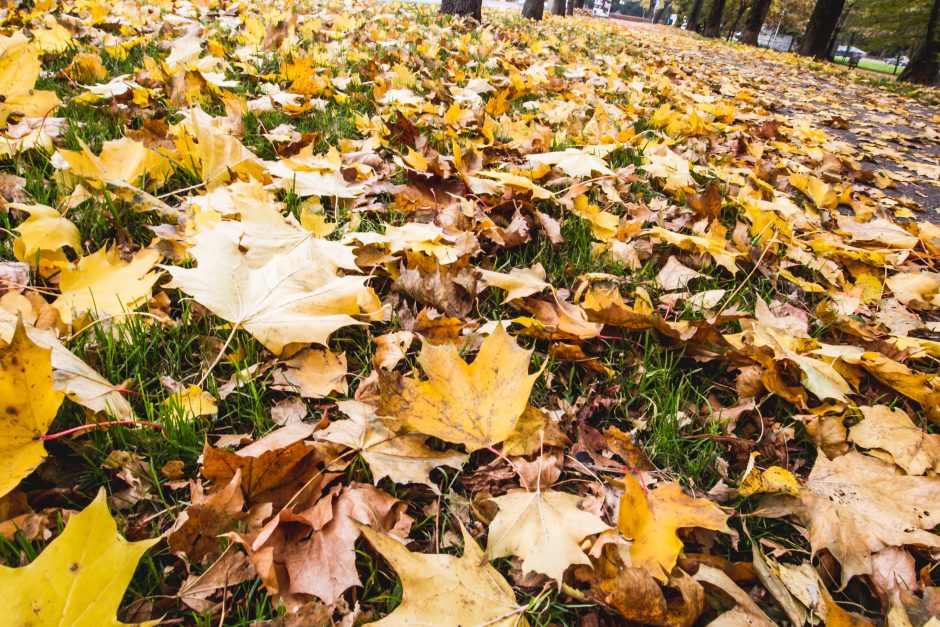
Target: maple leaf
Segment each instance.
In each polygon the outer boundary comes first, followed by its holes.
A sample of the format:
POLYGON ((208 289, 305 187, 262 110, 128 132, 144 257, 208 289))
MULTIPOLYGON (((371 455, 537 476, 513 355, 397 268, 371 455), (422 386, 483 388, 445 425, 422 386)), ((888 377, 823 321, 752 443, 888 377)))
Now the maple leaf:
POLYGON ((529 154, 525 157, 529 162, 554 166, 563 171, 567 176, 576 177, 589 177, 593 174, 608 175, 614 174, 600 156, 574 148, 569 148, 565 150, 547 153, 529 154))
MULTIPOLYGON (((29 213, 29 217, 16 227, 19 236, 14 243, 14 254, 21 262, 34 263, 37 256, 50 256, 49 253, 59 253, 66 245, 74 251, 81 251, 81 236, 77 227, 53 208, 43 205, 26 205, 10 202, 9 207, 29 213)), ((57 260, 65 261, 64 256, 53 256, 57 260)))
POLYGON ((263 528, 250 546, 257 559, 267 551, 273 550, 276 562, 282 562, 286 576, 286 587, 280 583, 277 591, 296 595, 312 595, 328 603, 335 603, 347 588, 361 584, 356 568, 355 544, 360 535, 361 521, 370 524, 371 528, 394 533, 405 539, 412 521, 404 512, 406 505, 401 501, 371 486, 355 483, 340 490, 335 488, 310 508, 295 507, 281 512, 263 528))
POLYGON ((885 283, 895 296, 898 301, 914 309, 932 311, 940 308, 940 273, 922 271, 920 272, 904 272, 895 274, 887 278, 885 283))
POLYGON ((38 466, 47 455, 41 439, 53 422, 64 395, 54 389, 51 356, 51 350, 37 345, 27 335, 25 327, 19 322, 10 341, 0 348, 0 403, 3 407, 4 428, 0 437, 0 496, 7 494, 38 466))
POLYGON ((79 140, 80 150, 76 151, 59 149, 51 161, 61 172, 69 177, 77 177, 99 182, 117 181, 137 185, 144 176, 153 181, 162 182, 172 173, 172 167, 167 157, 147 148, 144 144, 127 137, 111 140, 103 143, 100 155, 95 156, 85 143, 79 140))
POLYGON ((438 487, 429 477, 430 471, 440 465, 458 469, 467 461, 467 455, 452 451, 436 451, 426 446, 427 436, 415 433, 396 433, 387 427, 375 412, 375 408, 359 401, 339 401, 337 406, 349 419, 335 421, 316 434, 318 438, 346 446, 358 452, 370 467, 375 485, 385 476, 397 483, 418 483, 426 485, 438 492, 438 487))
POLYGON ((792 173, 789 177, 789 182, 795 187, 805 194, 819 209, 832 210, 839 204, 839 198, 832 186, 820 179, 814 176, 809 176, 797 173, 792 173))
MULTIPOLYGON (((29 339, 39 347, 51 350, 51 359, 54 388, 65 393, 70 400, 89 409, 95 413, 105 412, 117 419, 130 419, 133 413, 130 405, 118 388, 111 384, 86 363, 68 350, 56 336, 53 331, 26 325, 25 330, 29 339)), ((0 306, 0 342, 10 343, 16 330, 18 317, 0 306)))
POLYGON ((511 436, 519 419, 526 407, 532 387, 540 373, 528 374, 531 352, 519 347, 501 325, 497 324, 493 331, 483 342, 473 364, 466 364, 453 345, 436 346, 425 342, 417 359, 429 380, 425 381, 403 378, 393 373, 380 372, 380 397, 379 414, 399 421, 415 431, 450 442, 462 444, 472 451, 493 446, 511 436))
POLYGON ((320 258, 312 258, 307 249, 298 247, 286 253, 274 255, 259 268, 250 268, 237 242, 223 229, 209 229, 198 234, 190 253, 198 265, 193 269, 167 267, 173 279, 167 286, 180 288, 218 316, 249 332, 272 352, 279 353, 288 345, 316 343, 325 345, 330 334, 341 327, 360 323, 351 316, 360 313, 359 298, 368 295, 364 277, 337 276, 335 266, 320 258))
POLYGON ((667 190, 672 189, 685 188, 694 186, 695 182, 691 175, 691 167, 689 161, 680 156, 664 145, 651 145, 644 150, 643 156, 649 163, 639 166, 653 177, 665 179, 667 190))
POLYGON ((37 48, 28 41, 23 33, 19 32, 10 37, 0 37, 0 103, 0 128, 6 128, 9 116, 14 113, 36 118, 44 118, 60 105, 60 101, 54 92, 34 89, 35 84, 42 68, 37 48))
POLYGON ((578 508, 581 496, 550 490, 530 492, 523 490, 514 490, 502 496, 490 499, 500 510, 489 526, 486 554, 490 560, 513 555, 522 559, 521 567, 524 573, 535 572, 547 575, 561 584, 566 569, 573 564, 590 564, 590 560, 580 548, 580 543, 588 536, 600 533, 608 529, 608 525, 595 515, 578 508))
POLYGON ((523 615, 525 606, 518 606, 512 588, 497 570, 487 563, 484 553, 466 530, 461 526, 464 543, 464 554, 459 558, 445 554, 430 555, 411 552, 397 540, 363 525, 359 525, 361 532, 372 546, 388 561, 402 581, 402 602, 391 614, 372 624, 381 625, 459 624, 522 627, 528 625, 523 615))
POLYGON ((173 128, 179 157, 178 165, 203 181, 210 190, 222 183, 228 178, 230 172, 247 175, 259 181, 264 179, 265 166, 260 159, 233 136, 225 132, 220 121, 198 108, 193 108, 189 115, 173 128))
POLYGON ((218 411, 215 398, 209 393, 194 385, 190 385, 172 394, 164 401, 164 405, 175 415, 185 421, 192 421, 199 417, 216 415, 218 411))
POLYGON ((496 287, 507 292, 503 303, 529 296, 547 289, 551 289, 551 285, 545 281, 545 271, 539 263, 531 268, 512 268, 508 273, 504 273, 487 270, 480 270, 481 278, 487 287, 496 287))
POLYGON ((128 311, 135 310, 149 300, 152 288, 160 275, 152 269, 161 256, 158 252, 150 249, 140 249, 128 263, 121 259, 117 248, 106 249, 102 248, 93 254, 80 259, 74 268, 66 268, 62 271, 59 286, 62 294, 52 303, 66 324, 71 324, 78 318, 88 313, 92 313, 99 318, 107 316, 119 317, 128 311))
POLYGON ((759 510, 758 515, 776 517, 793 514, 806 526, 813 553, 827 548, 841 564, 843 585, 855 576, 872 573, 871 555, 887 547, 913 545, 940 548, 940 538, 928 531, 940 523, 940 511, 931 505, 940 501, 940 479, 933 477, 903 476, 897 474, 894 465, 857 452, 850 452, 831 460, 820 451, 814 466, 798 497, 773 497, 759 510))
POLYGON ((312 426, 300 423, 280 428, 236 452, 232 452, 206 444, 203 453, 203 464, 199 472, 218 487, 228 485, 238 471, 241 478, 240 488, 246 499, 252 502, 270 502, 278 506, 283 505, 311 475, 322 473, 324 457, 329 456, 323 444, 305 442, 313 430, 312 426))
POLYGON ((653 227, 646 232, 669 244, 690 252, 708 253, 715 262, 733 274, 737 274, 736 260, 744 255, 740 252, 729 249, 725 240, 712 236, 687 235, 667 230, 660 227, 653 227))
POLYGON ((883 405, 858 407, 864 418, 849 430, 849 438, 858 445, 868 449, 876 449, 887 452, 893 461, 910 475, 921 475, 930 470, 940 474, 940 435, 926 433, 916 426, 903 410, 890 408, 883 405))
POLYGON ((683 544, 677 534, 677 529, 695 527, 724 532, 730 531, 727 525, 728 515, 713 503, 705 499, 688 497, 678 483, 665 483, 646 493, 642 485, 628 472, 624 477, 624 493, 621 499, 617 527, 623 535, 633 540, 630 553, 634 567, 643 568, 651 575, 664 582, 675 565, 683 544))
MULTIPOLYGON (((7 594, 4 611, 7 621, 17 624, 67 625, 79 627, 117 626, 125 625, 116 619, 118 607, 140 559, 149 548, 158 542, 158 538, 129 543, 118 534, 117 527, 107 508, 106 493, 103 487, 92 503, 81 512, 70 517, 61 535, 54 540, 28 565, 18 568, 0 566, 0 583, 7 594)), ((148 625, 158 624, 157 620, 144 623, 148 625)))
POLYGON ((283 363, 284 368, 274 372, 272 389, 294 391, 307 398, 325 398, 335 391, 344 396, 349 389, 346 381, 347 365, 345 353, 335 354, 326 349, 310 348, 301 351, 283 363))

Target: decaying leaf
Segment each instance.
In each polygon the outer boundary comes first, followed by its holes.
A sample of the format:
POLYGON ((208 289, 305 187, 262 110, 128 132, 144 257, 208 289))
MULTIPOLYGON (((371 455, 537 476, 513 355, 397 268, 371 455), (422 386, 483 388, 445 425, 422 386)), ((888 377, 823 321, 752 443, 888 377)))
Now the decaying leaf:
POLYGON ((928 531, 940 522, 940 510, 932 505, 940 500, 940 479, 933 477, 903 476, 897 473, 893 464, 856 452, 849 452, 830 461, 821 451, 799 496, 772 497, 760 511, 760 515, 771 516, 795 515, 806 527, 814 554, 826 548, 842 564, 842 582, 847 582, 854 576, 872 573, 871 555, 887 547, 913 545, 940 549, 940 538, 928 531))
POLYGON ((397 483, 422 483, 437 491, 437 486, 429 477, 429 472, 440 465, 460 469, 466 461, 467 456, 455 451, 436 451, 426 446, 427 437, 419 433, 397 433, 388 428, 376 414, 373 406, 357 401, 341 401, 336 405, 349 419, 335 421, 316 434, 318 438, 346 446, 357 451, 370 466, 375 484, 386 477, 397 483))
POLYGON ((915 425, 903 410, 890 408, 883 405, 859 407, 864 419, 848 431, 850 439, 861 447, 883 451, 909 475, 922 475, 929 470, 940 474, 940 435, 926 433, 915 425))

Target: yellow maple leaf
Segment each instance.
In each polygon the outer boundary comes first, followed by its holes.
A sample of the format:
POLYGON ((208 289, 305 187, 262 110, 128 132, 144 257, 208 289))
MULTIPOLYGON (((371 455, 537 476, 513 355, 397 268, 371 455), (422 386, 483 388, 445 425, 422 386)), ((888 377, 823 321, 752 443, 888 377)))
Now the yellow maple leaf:
POLYGON ((280 353, 288 344, 325 344, 330 334, 341 327, 360 323, 351 316, 361 313, 360 298, 370 295, 370 288, 364 285, 365 277, 337 275, 336 261, 314 252, 308 247, 296 247, 289 251, 269 254, 257 267, 251 267, 237 235, 219 227, 198 233, 190 253, 197 263, 197 268, 168 267, 173 279, 167 286, 180 288, 218 316, 246 330, 273 352, 280 353))
POLYGON ((0 128, 5 128, 10 115, 14 113, 29 117, 43 118, 59 106, 60 102, 55 92, 33 89, 41 69, 38 51, 21 32, 9 37, 0 37, 0 103, 0 128))
POLYGON ((60 149, 53 161, 67 177, 79 177, 97 182, 118 181, 137 185, 145 175, 152 181, 164 181, 172 172, 172 167, 167 157, 128 137, 104 142, 99 156, 95 154, 79 139, 81 150, 76 151, 60 149))
POLYGON ((0 347, 0 403, 2 407, 3 427, 0 437, 0 498, 11 491, 42 462, 47 454, 40 438, 45 434, 55 417, 64 395, 54 389, 51 355, 50 349, 40 347, 28 338, 24 326, 20 322, 10 342, 0 347))
POLYGON ((644 568, 655 578, 664 581, 675 565, 683 544, 676 533, 678 529, 696 527, 729 533, 727 525, 727 515, 711 501, 687 496, 678 483, 666 483, 647 493, 634 476, 628 473, 624 477, 624 494, 621 499, 617 525, 620 532, 633 540, 630 552, 634 567, 644 568))
MULTIPOLYGON (((124 625, 116 617, 118 607, 141 557, 159 538, 130 542, 121 537, 106 505, 106 493, 103 487, 89 506, 69 519, 64 531, 29 565, 18 568, 0 566, 0 584, 5 592, 4 621, 15 625, 68 625, 72 627, 113 627, 124 625)), ((159 619, 143 624, 156 625, 159 619)))
POLYGON ((423 344, 418 360, 428 378, 426 382, 401 377, 391 373, 380 373, 381 396, 379 413, 406 425, 415 431, 454 443, 464 444, 471 451, 492 446, 512 436, 519 418, 525 410, 533 385, 540 373, 528 374, 531 352, 518 346, 501 325, 497 324, 491 334, 485 339, 475 360, 470 365, 462 359, 452 344, 438 346, 428 343, 423 344))
POLYGON ((93 254, 82 258, 74 268, 65 268, 61 275, 60 285, 61 295, 52 303, 66 324, 72 324, 75 319, 90 312, 98 317, 109 316, 119 316, 146 303, 150 297, 152 288, 160 275, 152 269, 161 256, 155 250, 142 249, 128 262, 120 258, 117 248, 106 249, 102 248, 93 254))
POLYGON ((518 607, 512 588, 499 572, 487 563, 484 553, 466 530, 461 526, 464 544, 464 554, 459 558, 446 554, 431 554, 411 553, 401 542, 358 523, 359 529, 367 540, 392 566, 402 580, 402 602, 393 612, 372 625, 485 625, 495 627, 526 627, 528 624, 523 615, 526 606, 518 607))
POLYGON ((77 252, 81 252, 81 236, 77 227, 54 208, 43 205, 26 205, 10 202, 9 207, 29 213, 29 217, 16 227, 19 236, 14 243, 14 255, 18 260, 29 263, 35 262, 38 256, 41 261, 66 262, 61 250, 67 246, 77 252))

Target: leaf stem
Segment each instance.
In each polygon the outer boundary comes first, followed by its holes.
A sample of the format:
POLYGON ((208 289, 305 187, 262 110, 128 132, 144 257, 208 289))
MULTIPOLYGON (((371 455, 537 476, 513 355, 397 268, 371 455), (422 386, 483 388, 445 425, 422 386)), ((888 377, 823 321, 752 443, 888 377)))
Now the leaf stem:
POLYGON ((47 434, 41 435, 38 439, 43 442, 58 439, 69 435, 87 430, 118 425, 131 425, 146 426, 161 430, 164 426, 157 423, 145 421, 125 420, 119 420, 113 421, 94 423, 83 425, 52 434, 47 434))

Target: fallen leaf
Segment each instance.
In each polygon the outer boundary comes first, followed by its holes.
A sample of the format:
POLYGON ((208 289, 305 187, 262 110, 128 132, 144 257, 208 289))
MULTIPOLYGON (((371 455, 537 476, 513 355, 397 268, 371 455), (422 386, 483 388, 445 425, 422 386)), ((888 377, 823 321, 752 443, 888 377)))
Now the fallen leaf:
POLYGON ((63 393, 54 390, 50 349, 40 347, 29 339, 21 322, 11 340, 0 348, 0 396, 5 424, 0 441, 0 457, 2 464, 0 487, 0 497, 11 491, 43 461, 47 454, 41 439, 53 422, 63 398, 63 393))
POLYGON ((490 524, 486 550, 487 557, 491 560, 512 555, 521 558, 522 573, 535 572, 547 575, 562 585, 565 569, 574 564, 590 564, 590 560, 580 547, 581 542, 588 536, 600 533, 610 528, 599 517, 579 509, 580 496, 551 490, 537 489, 533 492, 516 490, 490 500, 498 506, 499 512, 490 524))
POLYGON ((624 475, 624 493, 620 503, 617 527, 623 535, 633 540, 630 552, 634 567, 645 569, 650 575, 661 581, 665 581, 673 569, 683 545, 677 534, 678 529, 695 527, 724 532, 730 531, 726 524, 728 516, 716 505, 705 499, 688 497, 678 483, 666 483, 648 492, 632 474, 624 475))
POLYGON ((346 446, 358 452, 370 467, 375 485, 386 476, 396 483, 419 483, 431 487, 436 493, 439 487, 430 479, 429 472, 440 465, 460 469, 467 460, 467 456, 455 451, 436 451, 426 445, 427 436, 416 433, 396 433, 387 427, 375 412, 375 408, 359 401, 339 401, 336 406, 349 419, 334 421, 316 434, 318 438, 346 446))
POLYGON ((940 538, 927 531, 940 523, 940 510, 929 505, 940 500, 940 478, 897 475, 894 465, 857 452, 851 452, 831 460, 820 452, 809 476, 798 497, 772 497, 757 513, 763 516, 795 515, 806 527, 813 554, 827 548, 841 564, 843 585, 855 576, 871 574, 872 570, 871 555, 890 546, 925 546, 935 549, 940 548, 940 538))
POLYGON ((297 248, 287 253, 276 255, 257 269, 248 268, 237 241, 221 230, 208 230, 197 235, 190 253, 198 264, 193 270, 176 267, 167 268, 173 278, 168 287, 179 287, 217 315, 249 332, 272 352, 280 353, 287 345, 316 343, 325 345, 330 334, 339 328, 359 323, 351 316, 360 313, 359 297, 367 291, 363 277, 336 275, 337 267, 329 264, 323 259, 312 259, 307 249, 297 248))
POLYGON ((134 311, 149 300, 152 288, 161 275, 153 269, 160 256, 155 250, 142 249, 128 262, 121 259, 116 248, 106 249, 102 248, 95 253, 80 259, 74 268, 63 268, 60 280, 61 295, 52 303, 66 324, 71 324, 77 319, 89 313, 101 318, 109 316, 119 318, 130 311, 134 311))
MULTIPOLYGON (((5 614, 9 620, 19 624, 49 624, 118 626, 123 624, 116 619, 119 605, 142 555, 160 539, 127 542, 119 535, 116 524, 107 509, 103 487, 89 506, 69 519, 62 534, 51 543, 28 565, 18 568, 0 566, 0 584, 8 593, 5 614)), ((156 625, 159 619, 145 624, 156 625)))
POLYGON ((411 552, 393 538, 360 524, 359 529, 368 541, 391 565, 402 581, 402 602, 392 613, 373 624, 381 625, 428 624, 465 624, 510 627, 525 627, 528 623, 524 616, 525 606, 518 606, 512 589, 499 572, 487 563, 483 552, 466 530, 461 526, 464 544, 464 555, 459 558, 445 554, 431 555, 411 552))
POLYGON ((403 378, 392 373, 380 372, 381 397, 378 414, 390 417, 416 431, 449 442, 463 444, 471 451, 493 446, 511 436, 518 420, 525 409, 533 385, 539 374, 527 374, 531 352, 520 348, 498 323, 493 332, 484 340, 473 364, 467 364, 452 345, 436 346, 425 342, 417 360, 428 377, 427 381, 403 378))
POLYGON ((336 354, 324 348, 307 348, 282 363, 284 367, 274 371, 272 389, 296 392, 307 398, 325 398, 334 392, 344 396, 349 389, 346 381, 347 365, 345 353, 336 354))
POLYGON ((890 408, 883 405, 859 407, 864 419, 849 430, 849 438, 860 447, 885 451, 895 463, 909 475, 922 475, 929 471, 940 474, 940 435, 929 434, 917 427, 903 410, 890 408))

